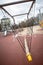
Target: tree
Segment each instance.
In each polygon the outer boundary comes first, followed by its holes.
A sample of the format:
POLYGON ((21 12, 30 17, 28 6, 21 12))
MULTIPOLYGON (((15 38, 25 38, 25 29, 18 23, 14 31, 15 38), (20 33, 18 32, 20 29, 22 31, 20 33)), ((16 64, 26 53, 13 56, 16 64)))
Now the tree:
POLYGON ((26 27, 26 22, 22 21, 23 22, 19 23, 19 27, 21 28, 26 27))
POLYGON ((8 18, 2 18, 1 21, 2 30, 4 31, 5 30, 9 30, 11 28, 10 25, 10 19, 8 18))

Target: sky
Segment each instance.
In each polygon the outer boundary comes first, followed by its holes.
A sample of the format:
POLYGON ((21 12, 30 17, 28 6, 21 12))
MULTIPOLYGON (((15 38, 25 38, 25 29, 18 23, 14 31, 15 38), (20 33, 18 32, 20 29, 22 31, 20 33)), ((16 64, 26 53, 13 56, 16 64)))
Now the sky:
MULTIPOLYGON (((29 11, 29 9, 32 3, 32 2, 28 2, 28 3, 22 3, 22 4, 12 5, 12 6, 9 6, 9 7, 7 6, 7 7, 4 7, 11 15, 17 15, 17 14, 27 13, 29 11)), ((36 0, 36 3, 34 5, 30 13, 29 16, 28 16, 29 18, 33 16, 37 16, 38 13, 40 12, 38 11, 39 8, 43 7, 43 0, 36 0)), ((20 23, 22 20, 26 20, 27 19, 27 15, 19 16, 13 18, 15 18, 15 21, 17 24, 20 23)), ((15 1, 15 2, 18 1, 18 0, 0 0, 0 4, 8 3, 8 2, 14 2, 15 1)), ((2 13, 2 10, 0 9, 0 19, 3 18, 5 14, 6 17, 10 17, 3 11, 3 13, 2 13), (3 14, 4 13, 4 15, 3 14)), ((11 24, 14 21, 11 19, 11 24)), ((43 12, 43 8, 42 9, 41 12, 43 12)), ((19 0, 20 1, 20 0, 19 0)))

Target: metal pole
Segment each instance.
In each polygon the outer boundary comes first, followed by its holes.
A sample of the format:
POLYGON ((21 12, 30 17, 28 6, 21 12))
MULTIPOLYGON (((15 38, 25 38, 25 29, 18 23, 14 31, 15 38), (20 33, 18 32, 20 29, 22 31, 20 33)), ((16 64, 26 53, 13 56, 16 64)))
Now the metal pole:
POLYGON ((0 5, 0 7, 8 6, 11 5, 23 3, 32 1, 36 1, 34 0, 23 0, 21 1, 13 2, 0 5))

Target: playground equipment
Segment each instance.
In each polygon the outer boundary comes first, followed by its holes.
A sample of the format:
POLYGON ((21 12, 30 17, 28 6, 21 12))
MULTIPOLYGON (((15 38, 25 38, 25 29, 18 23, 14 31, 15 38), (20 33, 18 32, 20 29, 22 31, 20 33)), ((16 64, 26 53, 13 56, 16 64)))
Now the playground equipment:
POLYGON ((40 25, 43 29, 43 20, 39 22, 40 25))
MULTIPOLYGON (((6 12, 13 20, 15 23, 14 17, 18 16, 25 15, 27 14, 27 18, 28 20, 28 16, 34 3, 35 3, 35 0, 24 0, 16 2, 15 2, 4 4, 0 5, 0 8, 6 12), (16 4, 27 2, 28 2, 32 1, 32 3, 28 12, 28 13, 21 14, 13 16, 3 7, 16 4)), ((32 61, 31 50, 30 52, 31 46, 32 39, 32 35, 33 31, 32 33, 33 29, 32 27, 32 30, 30 26, 31 32, 31 39, 29 45, 30 43, 30 48, 28 47, 26 37, 24 38, 24 42, 25 50, 24 47, 21 45, 22 41, 21 40, 17 38, 17 35, 16 38, 19 42, 19 43, 23 50, 26 55, 26 59, 27 58, 29 62, 32 61), (21 42, 21 43, 20 44, 20 42, 21 42)), ((7 32, 5 30, 5 36, 7 32)))
POLYGON ((29 53, 29 49, 27 44, 26 37, 24 40, 25 44, 24 42, 25 48, 25 50, 28 61, 32 61, 32 57, 30 51, 29 53))

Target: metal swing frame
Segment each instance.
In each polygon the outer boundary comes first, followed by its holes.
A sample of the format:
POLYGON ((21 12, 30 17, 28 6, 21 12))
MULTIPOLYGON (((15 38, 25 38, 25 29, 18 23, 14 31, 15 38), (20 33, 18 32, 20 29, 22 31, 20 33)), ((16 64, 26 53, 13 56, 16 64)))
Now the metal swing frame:
POLYGON ((13 20, 15 23, 15 21, 14 17, 19 16, 26 15, 27 14, 27 19, 28 17, 28 16, 32 8, 34 3, 35 3, 35 0, 23 0, 21 1, 14 2, 2 4, 1 3, 0 8, 6 12, 13 20), (29 13, 20 14, 15 15, 11 15, 4 7, 17 4, 28 2, 31 2, 32 1, 32 3, 28 12, 29 13))
MULTIPOLYGON (((22 0, 23 1, 14 2, 2 4, 1 3, 0 8, 4 11, 13 19, 13 20, 15 24, 15 20, 14 17, 19 16, 26 15, 27 14, 27 18, 28 20, 28 15, 29 15, 34 3, 35 3, 36 0, 22 0), (4 7, 17 4, 28 2, 31 2, 32 1, 32 3, 28 12, 29 13, 18 14, 16 15, 11 15, 4 7)), ((19 42, 22 40, 20 40, 17 38, 16 38, 20 44, 20 46, 21 46, 25 54, 25 52, 24 48, 21 44, 23 42, 19 42)), ((32 36, 31 39, 32 41, 32 36)), ((31 41, 30 44, 31 46, 31 41)))

